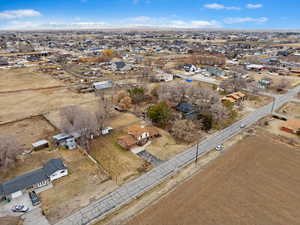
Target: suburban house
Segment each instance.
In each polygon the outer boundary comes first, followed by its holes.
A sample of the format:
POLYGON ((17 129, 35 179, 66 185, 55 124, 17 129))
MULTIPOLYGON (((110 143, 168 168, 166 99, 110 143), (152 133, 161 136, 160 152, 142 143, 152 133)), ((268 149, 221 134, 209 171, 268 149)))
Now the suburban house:
POLYGON ((269 88, 271 86, 272 82, 273 82, 271 78, 265 77, 267 78, 262 78, 262 79, 258 81, 260 82, 258 82, 260 87, 263 88, 269 88))
POLYGON ((239 104, 240 103, 246 99, 246 95, 243 93, 239 91, 240 92, 235 92, 225 96, 226 97, 223 97, 221 101, 224 102, 228 101, 235 104, 239 104))
POLYGON ((300 119, 291 119, 287 121, 281 126, 281 130, 285 131, 289 133, 296 134, 300 135, 300 119))
POLYGON ((77 139, 81 136, 78 132, 74 132, 70 134, 61 133, 56 135, 52 137, 54 144, 57 146, 65 147, 66 149, 73 150, 77 148, 76 138, 77 139))
POLYGON ((67 167, 63 163, 62 159, 58 158, 59 159, 52 159, 45 163, 43 167, 41 168, 20 176, 18 176, 13 179, 0 183, 0 199, 11 199, 16 198, 22 195, 26 190, 30 190, 40 188, 49 184, 53 181, 62 177, 68 175, 68 171, 67 167))
POLYGON ((123 148, 128 149, 129 149, 135 146, 142 146, 147 143, 148 140, 152 138, 160 136, 159 132, 158 131, 155 127, 147 127, 136 125, 135 125, 128 127, 127 130, 128 135, 125 135, 118 138, 118 144, 122 146, 123 148))
POLYGON ((184 118, 189 119, 195 119, 195 118, 197 115, 195 107, 195 105, 188 103, 181 103, 176 106, 176 110, 182 113, 184 117, 184 118))
POLYGON ((197 67, 195 65, 191 64, 185 64, 183 67, 183 69, 187 72, 196 72, 197 71, 197 67))
POLYGON ((117 61, 119 62, 114 62, 111 66, 111 68, 115 71, 126 71, 131 69, 131 66, 130 65, 126 65, 126 63, 122 61, 117 61))

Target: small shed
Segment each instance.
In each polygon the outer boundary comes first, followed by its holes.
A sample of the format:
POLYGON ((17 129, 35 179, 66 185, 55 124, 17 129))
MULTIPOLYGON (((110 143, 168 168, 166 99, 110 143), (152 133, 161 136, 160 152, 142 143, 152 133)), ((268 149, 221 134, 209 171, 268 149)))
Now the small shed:
POLYGON ((96 90, 106 89, 107 88, 111 88, 113 85, 113 83, 110 79, 109 81, 95 82, 92 84, 92 88, 96 90))
POLYGON ((49 142, 46 140, 42 140, 38 141, 34 143, 32 143, 32 147, 34 151, 38 151, 49 147, 49 142))

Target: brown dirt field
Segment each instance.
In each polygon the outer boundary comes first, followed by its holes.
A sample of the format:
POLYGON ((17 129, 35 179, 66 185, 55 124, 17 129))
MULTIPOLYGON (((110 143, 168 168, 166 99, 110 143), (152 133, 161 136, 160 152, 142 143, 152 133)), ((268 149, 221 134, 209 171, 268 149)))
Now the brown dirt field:
POLYGON ((139 174, 138 168, 141 168, 144 163, 144 161, 133 153, 129 151, 122 149, 117 143, 117 137, 126 134, 120 131, 115 131, 110 134, 96 139, 95 139, 93 143, 90 151, 90 155, 95 158, 118 184, 122 183, 130 178, 132 178, 139 174))
POLYGON ((41 88, 54 86, 58 86, 64 84, 52 78, 48 75, 44 73, 40 72, 37 71, 37 68, 33 67, 29 67, 27 68, 22 68, 6 70, 0 70, 0 88, 1 92, 4 91, 13 91, 23 89, 28 89, 41 88))
POLYGON ((165 160, 169 159, 179 153, 182 152, 187 149, 188 145, 186 144, 180 144, 176 143, 176 140, 168 132, 158 128, 161 135, 161 137, 155 138, 152 140, 150 145, 146 147, 147 151, 154 155, 160 159, 165 160))
POLYGON ((23 120, 11 123, 0 125, 0 135, 16 136, 18 140, 19 143, 25 148, 31 148, 32 143, 42 139, 46 139, 50 135, 54 135, 55 133, 55 129, 41 116, 23 120))
POLYGON ((16 217, 9 216, 5 217, 0 217, 0 224, 3 225, 22 225, 23 223, 22 219, 19 218, 21 217, 16 217))
POLYGON ((272 102, 272 98, 268 96, 256 95, 250 95, 248 94, 247 100, 244 101, 244 105, 247 107, 254 108, 259 108, 267 104, 272 102))
POLYGON ((283 114, 289 116, 289 117, 300 118, 300 103, 292 102, 290 102, 286 104, 278 110, 278 112, 283 114))
POLYGON ((115 188, 115 184, 111 181, 107 181, 107 177, 94 163, 81 153, 79 151, 57 150, 58 154, 63 158, 68 168, 69 175, 59 180, 53 182, 53 188, 45 191, 40 194, 42 203, 42 207, 48 219, 53 223, 79 209, 87 205, 91 202, 115 188))
POLYGON ((11 94, 0 94, 0 108, 5 110, 0 111, 0 123, 28 117, 28 116, 42 114, 50 111, 58 109, 64 106, 70 105, 74 105, 89 101, 95 100, 97 98, 92 94, 77 94, 70 91, 66 89, 59 89, 55 90, 54 89, 50 90, 45 90, 24 92, 11 94))
POLYGON ((300 180, 299 176, 300 168, 300 152, 284 144, 277 142, 265 133, 257 133, 257 135, 248 137, 237 144, 232 146, 230 151, 225 152, 223 156, 210 163, 208 167, 178 187, 173 191, 159 201, 148 208, 127 223, 127 225, 199 225, 203 224, 208 225, 215 225, 219 224, 226 225, 241 225, 250 224, 265 225, 300 224, 300 215, 299 211, 300 203, 300 180))

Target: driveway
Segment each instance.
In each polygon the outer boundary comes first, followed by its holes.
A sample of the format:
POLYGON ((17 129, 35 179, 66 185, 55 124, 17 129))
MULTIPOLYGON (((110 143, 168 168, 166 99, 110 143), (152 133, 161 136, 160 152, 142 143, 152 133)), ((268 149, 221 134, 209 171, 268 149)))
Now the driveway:
POLYGON ((37 206, 32 206, 31 200, 30 199, 28 193, 26 193, 21 196, 17 198, 11 200, 11 202, 0 202, 0 217, 9 216, 21 216, 21 218, 25 220, 24 221, 23 225, 50 225, 48 221, 45 216, 42 215, 41 209, 37 206), (28 207, 29 207, 29 211, 26 213, 15 213, 10 210, 14 207, 14 206, 19 204, 20 205, 24 205, 28 207))

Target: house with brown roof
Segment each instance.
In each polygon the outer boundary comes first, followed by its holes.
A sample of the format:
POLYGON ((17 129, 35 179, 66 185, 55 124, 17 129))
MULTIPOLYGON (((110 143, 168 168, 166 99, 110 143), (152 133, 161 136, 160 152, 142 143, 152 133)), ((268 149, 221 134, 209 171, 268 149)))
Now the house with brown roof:
POLYGON ((222 102, 228 101, 232 103, 239 103, 245 100, 246 99, 246 95, 243 93, 239 91, 237 92, 235 92, 225 96, 225 97, 222 98, 222 102))
POLYGON ((297 134, 299 135, 300 133, 300 119, 290 119, 284 123, 281 127, 281 130, 288 132, 288 133, 297 134))
POLYGON ((159 132, 158 131, 155 127, 146 127, 138 125, 134 125, 127 128, 127 133, 129 134, 122 136, 118 137, 117 143, 126 149, 129 149, 135 146, 142 146, 147 143, 149 139, 160 136, 159 132))

